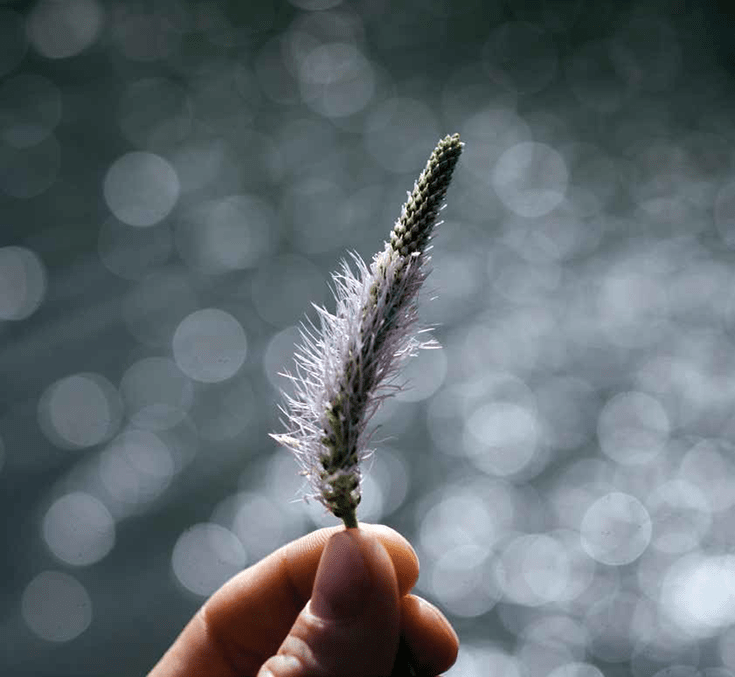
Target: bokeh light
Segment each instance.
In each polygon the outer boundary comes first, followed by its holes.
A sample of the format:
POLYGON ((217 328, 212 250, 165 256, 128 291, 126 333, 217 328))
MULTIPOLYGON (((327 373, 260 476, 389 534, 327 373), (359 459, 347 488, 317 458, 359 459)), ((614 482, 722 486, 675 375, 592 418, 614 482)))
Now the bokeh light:
POLYGON ((120 390, 129 419, 138 427, 148 430, 165 430, 181 422, 192 404, 194 395, 191 380, 179 369, 174 361, 161 357, 151 357, 139 360, 127 369, 121 381, 120 390))
POLYGON ((371 63, 353 45, 340 42, 315 46, 298 65, 301 94, 308 106, 317 112, 329 118, 339 118, 355 114, 363 109, 370 101, 374 92, 374 75, 371 63))
POLYGON ((176 542, 171 558, 172 568, 177 580, 187 591, 200 596, 208 596, 233 575, 242 569, 247 563, 246 551, 237 537, 230 531, 221 526, 211 523, 201 523, 193 526, 182 533, 176 542))
POLYGON ((105 497, 112 513, 116 517, 123 517, 145 509, 153 501, 168 487, 178 466, 174 453, 165 440, 151 432, 132 428, 124 431, 110 442, 101 453, 96 464, 97 474, 102 485, 105 497))
POLYGON ((634 465, 647 463, 664 449, 669 433, 669 421, 665 410, 655 398, 640 392, 619 393, 604 405, 599 417, 598 434, 601 450, 612 459, 621 463, 634 465))
POLYGON ((499 537, 499 526, 495 522, 487 506, 478 492, 468 491, 463 494, 454 490, 443 500, 434 504, 422 518, 419 534, 419 541, 423 551, 436 559, 449 550, 466 545, 491 546, 499 537))
POLYGON ((549 675, 549 677, 604 677, 602 671, 594 665, 588 663, 574 662, 556 667, 549 675))
POLYGON ((580 526, 583 546, 590 556, 602 563, 610 565, 628 564, 638 558, 649 544, 652 530, 651 521, 646 509, 634 496, 620 492, 612 492, 600 498, 591 505, 585 513, 580 526))
POLYGON ((120 399, 116 389, 108 380, 97 374, 82 373, 66 377, 52 384, 44 393, 39 401, 38 410, 39 424, 49 440, 61 447, 73 449, 93 446, 111 437, 116 431, 121 421, 122 411, 120 399))
POLYGON ((500 597, 500 590, 493 584, 490 572, 491 561, 489 548, 474 545, 467 545, 448 550, 439 558, 432 568, 430 576, 430 589, 433 596, 448 610, 453 614, 460 617, 477 617, 491 610, 500 597))
POLYGON ((524 469, 532 460, 537 450, 538 438, 538 426, 535 412, 517 404, 505 402, 494 402, 479 406, 467 420, 467 431, 465 437, 465 446, 467 453, 479 467, 487 472, 502 476, 512 475, 524 469))
POLYGON ((253 560, 261 559, 282 545, 286 537, 293 534, 293 524, 289 519, 289 515, 271 498, 261 493, 240 492, 223 500, 216 508, 212 517, 213 522, 229 528, 240 541, 245 550, 253 560))
POLYGON ((200 310, 187 316, 179 325, 174 333, 172 346, 175 361, 181 371, 194 380, 209 383, 224 381, 232 377, 242 366, 246 356, 247 344, 245 333, 239 322, 227 312, 214 308, 200 310))
POLYGON ((50 59, 60 59, 74 56, 90 46, 97 38, 104 22, 104 11, 99 3, 94 0, 66 0, 59 2, 52 0, 43 0, 36 4, 28 18, 27 31, 32 45, 41 55, 50 59))
POLYGON ((31 315, 40 305, 46 291, 46 274, 44 265, 37 255, 32 251, 23 247, 2 247, 0 251, 0 320, 22 320, 31 315))
POLYGON ((518 659, 501 648, 488 643, 479 644, 475 643, 464 645, 456 663, 445 674, 451 677, 465 676, 470 677, 481 677, 487 675, 498 674, 507 677, 521 677, 523 668, 518 659))
POLYGON ((732 459, 733 444, 729 441, 709 440, 704 440, 695 444, 684 454, 679 467, 679 476, 684 480, 689 482, 703 494, 713 511, 719 512, 730 509, 735 503, 735 497, 732 492, 735 487, 735 466, 732 459))
POLYGON ((730 626, 735 620, 735 575, 732 556, 709 557, 697 555, 683 557, 674 563, 666 572, 661 591, 661 601, 664 614, 687 633, 696 637, 714 635, 720 628, 730 626))
POLYGON ((528 606, 537 606, 562 598, 570 580, 571 570, 570 561, 562 545, 552 537, 544 534, 511 535, 500 551, 494 573, 505 598, 512 603, 528 606))
POLYGON ((272 208, 262 200, 249 195, 233 195, 199 204, 178 221, 176 235, 177 248, 184 261, 195 270, 211 274, 223 273, 229 271, 254 267, 264 257, 270 253, 277 235, 277 228, 272 208))
POLYGON ((725 244, 731 248, 735 247, 735 181, 732 180, 720 186, 715 197, 714 208, 714 220, 720 234, 725 244))
POLYGON ((103 503, 92 496, 79 492, 72 492, 61 497, 52 504, 44 517, 42 527, 44 539, 52 553, 64 563, 80 566, 93 564, 107 555, 114 545, 115 535, 115 526, 113 518, 103 503))
POLYGON ((36 576, 24 589, 22 597, 22 613, 23 619, 30 630, 39 637, 50 642, 67 642, 74 639, 88 628, 92 620, 92 603, 88 592, 83 585, 70 575, 59 571, 44 571, 36 576))
POLYGON ((281 374, 294 368, 293 360, 294 350, 299 341, 299 329, 294 326, 275 333, 270 339, 266 348, 263 352, 263 368, 270 385, 275 389, 287 389, 289 381, 281 374))
POLYGON ((495 165, 492 178, 495 190, 507 208, 524 217, 539 217, 549 213, 563 201, 568 181, 568 172, 563 157, 549 145, 532 142, 523 142, 511 147, 502 154, 495 165))
POLYGON ((145 227, 153 225, 165 218, 173 208, 178 198, 180 186, 176 172, 168 162, 158 155, 147 152, 136 151, 123 155, 112 164, 104 179, 104 195, 109 208, 119 220, 132 226, 145 227))
POLYGON ((447 366, 445 354, 440 350, 421 350, 416 357, 410 360, 401 374, 401 382, 405 384, 405 388, 396 394, 397 400, 405 402, 417 402, 425 400, 433 395, 441 386, 446 374, 447 366))
POLYGON ((219 1, 16 0, 0 3, 0 503, 5 549, 1 565, 0 674, 53 677, 82 672, 118 676, 147 673, 209 594, 230 577, 308 530, 340 524, 317 500, 301 500, 312 490, 294 458, 267 435, 281 430, 280 391, 291 392, 299 327, 320 321, 312 303, 333 311, 330 274, 354 250, 367 260, 379 249, 437 138, 458 131, 465 144, 433 241, 419 317, 441 349, 417 351, 396 376, 399 389, 372 418, 358 520, 388 524, 412 542, 422 564, 416 591, 443 610, 461 637, 459 660, 446 674, 464 677, 734 677, 735 417, 735 129, 731 32, 718 3, 494 0, 352 3, 341 0, 219 1))
POLYGON ((683 480, 672 480, 661 485, 648 497, 647 504, 654 528, 653 533, 652 546, 664 553, 684 553, 700 546, 712 524, 712 510, 705 494, 693 485, 683 480))
POLYGON ((388 515, 400 509, 406 500, 410 486, 410 472, 405 459, 401 454, 389 448, 381 447, 380 454, 373 454, 363 474, 366 483, 362 500, 368 508, 372 507, 368 521, 381 522, 386 521, 388 515))

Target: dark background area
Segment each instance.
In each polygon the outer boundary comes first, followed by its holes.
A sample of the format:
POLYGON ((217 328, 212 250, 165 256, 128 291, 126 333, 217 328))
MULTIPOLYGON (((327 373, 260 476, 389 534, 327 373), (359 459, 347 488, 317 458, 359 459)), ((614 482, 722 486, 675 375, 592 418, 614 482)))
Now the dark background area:
POLYGON ((0 674, 19 677, 146 674, 206 597, 226 579, 294 537, 335 522, 318 504, 302 502, 297 465, 267 434, 278 430, 279 372, 290 367, 297 326, 314 302, 332 308, 328 277, 350 249, 368 259, 379 250, 435 142, 458 131, 466 144, 434 243, 431 274, 420 312, 444 350, 420 352, 405 371, 411 385, 378 412, 374 462, 366 469, 359 520, 390 524, 414 543, 423 567, 416 591, 446 611, 462 641, 456 676, 563 677, 731 677, 735 671, 735 359, 735 198, 732 18, 725 2, 679 2, 421 0, 414 2, 311 0, 233 2, 48 0, 36 3, 0 2, 0 515, 0 674))

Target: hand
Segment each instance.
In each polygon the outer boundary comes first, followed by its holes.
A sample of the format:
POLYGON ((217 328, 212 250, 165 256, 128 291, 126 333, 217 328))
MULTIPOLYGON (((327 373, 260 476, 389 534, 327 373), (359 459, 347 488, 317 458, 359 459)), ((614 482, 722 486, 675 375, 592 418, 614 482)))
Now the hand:
POLYGON ((359 528, 346 530, 342 527, 322 528, 286 545, 231 579, 206 602, 147 677, 374 677, 391 675, 401 635, 411 656, 411 662, 418 675, 435 676, 452 665, 458 652, 458 637, 442 614, 431 603, 408 593, 418 578, 418 560, 409 543, 393 529, 379 525, 360 524, 359 528))

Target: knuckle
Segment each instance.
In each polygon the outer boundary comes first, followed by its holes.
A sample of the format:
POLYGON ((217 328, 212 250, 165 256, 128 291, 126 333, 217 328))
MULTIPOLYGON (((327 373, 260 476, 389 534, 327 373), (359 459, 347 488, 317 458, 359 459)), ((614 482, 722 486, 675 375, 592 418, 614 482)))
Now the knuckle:
POLYGON ((284 641, 277 654, 269 658, 261 667, 258 677, 326 677, 326 674, 317 661, 311 648, 306 641, 297 635, 291 633, 284 641))

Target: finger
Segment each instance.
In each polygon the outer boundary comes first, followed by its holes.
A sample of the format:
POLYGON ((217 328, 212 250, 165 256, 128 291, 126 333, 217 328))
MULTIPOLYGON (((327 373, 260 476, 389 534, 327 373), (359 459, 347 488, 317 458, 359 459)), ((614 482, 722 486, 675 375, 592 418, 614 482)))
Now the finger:
MULTIPOLYGON (((215 677, 231 677, 256 673, 263 662, 276 651, 310 597, 319 561, 329 537, 345 528, 338 526, 318 530, 289 543, 231 579, 206 602, 148 677, 183 677, 191 665, 199 666, 200 673, 215 677)), ((418 558, 407 540, 389 527, 362 523, 359 528, 377 537, 393 562, 400 597, 412 588, 418 577, 418 558)))
POLYGON ((400 608, 397 581, 393 564, 386 550, 374 535, 358 528, 335 533, 326 545, 316 575, 311 598, 299 615, 277 654, 268 659, 258 673, 259 677, 343 677, 348 674, 352 677, 367 677, 389 674, 394 663, 400 632, 400 608))
MULTIPOLYGON (((345 530, 343 526, 335 526, 314 531, 280 548, 256 566, 282 552, 289 569, 288 574, 304 603, 308 600, 311 594, 318 565, 325 546, 332 535, 345 530)), ((416 583, 419 573, 419 564, 417 556, 411 545, 401 534, 384 525, 360 523, 359 529, 377 537, 390 556, 397 576, 400 597, 407 594, 416 583)))
POLYGON ((412 665, 419 675, 437 675, 452 666, 456 660, 459 647, 459 641, 456 633, 444 615, 433 605, 419 596, 408 594, 401 599, 401 632, 410 655, 412 665))
MULTIPOLYGON (((329 537, 345 529, 341 526, 316 531, 288 544, 233 579, 214 595, 206 605, 206 614, 211 633, 218 638, 222 645, 230 648, 238 655, 250 656, 258 666, 276 651, 311 595, 318 564, 329 537)), ((399 584, 399 595, 410 589, 418 578, 418 560, 409 542, 393 530, 381 525, 363 525, 359 528, 373 534, 381 541, 391 557, 399 584)))

